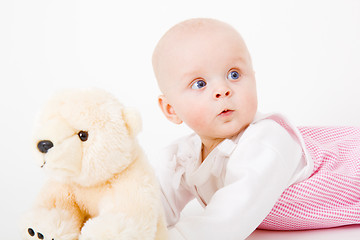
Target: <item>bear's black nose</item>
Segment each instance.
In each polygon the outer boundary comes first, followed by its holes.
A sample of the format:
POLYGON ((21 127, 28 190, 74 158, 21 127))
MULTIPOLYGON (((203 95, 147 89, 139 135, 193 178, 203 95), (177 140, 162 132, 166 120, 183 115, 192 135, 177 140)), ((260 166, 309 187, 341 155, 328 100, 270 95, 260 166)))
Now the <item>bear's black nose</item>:
POLYGON ((54 146, 52 142, 48 140, 42 140, 44 141, 39 141, 37 147, 38 148, 40 152, 45 153, 47 153, 49 149, 53 147, 54 146))

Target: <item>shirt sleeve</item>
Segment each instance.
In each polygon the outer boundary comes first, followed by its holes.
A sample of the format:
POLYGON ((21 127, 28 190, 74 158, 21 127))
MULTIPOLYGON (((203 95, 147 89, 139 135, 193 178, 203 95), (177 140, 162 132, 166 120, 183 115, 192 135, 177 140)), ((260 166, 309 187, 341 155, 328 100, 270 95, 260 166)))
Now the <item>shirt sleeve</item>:
POLYGON ((161 198, 165 214, 168 227, 173 225, 178 222, 181 212, 188 202, 190 202, 195 196, 188 189, 185 184, 181 184, 183 174, 186 170, 181 166, 177 165, 176 152, 177 154, 177 145, 176 143, 166 148, 162 153, 160 157, 161 161, 165 165, 159 166, 157 173, 161 188, 161 198))
POLYGON ((228 161, 226 169, 225 186, 216 192, 202 214, 190 216, 182 217, 176 225, 170 231, 170 239, 185 239, 189 240, 206 239, 222 239, 235 240, 244 239, 250 235, 260 224, 267 216, 285 189, 295 182, 299 181, 299 173, 309 166, 304 159, 301 146, 286 130, 274 121, 270 120, 263 120, 251 126, 246 130, 241 138, 237 147, 232 154, 228 161))

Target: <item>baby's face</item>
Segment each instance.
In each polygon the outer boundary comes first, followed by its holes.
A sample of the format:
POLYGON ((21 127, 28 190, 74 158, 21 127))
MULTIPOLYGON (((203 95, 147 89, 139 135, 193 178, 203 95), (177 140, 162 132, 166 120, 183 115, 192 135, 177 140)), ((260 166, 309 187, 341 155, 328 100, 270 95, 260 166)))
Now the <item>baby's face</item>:
POLYGON ((251 123, 257 110, 257 99, 255 79, 250 57, 247 49, 240 35, 230 27, 226 25, 212 28, 205 28, 198 31, 179 31, 167 37, 157 60, 157 75, 160 87, 168 104, 167 108, 173 111, 179 120, 177 123, 183 121, 203 139, 217 139, 228 138, 238 133, 251 123))

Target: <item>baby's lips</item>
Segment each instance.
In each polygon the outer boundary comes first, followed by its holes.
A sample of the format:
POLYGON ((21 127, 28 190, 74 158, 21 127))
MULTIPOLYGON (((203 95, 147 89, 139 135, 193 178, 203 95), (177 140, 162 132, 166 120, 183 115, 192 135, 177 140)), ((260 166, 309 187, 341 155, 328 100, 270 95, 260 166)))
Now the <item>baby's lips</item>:
POLYGON ((224 109, 223 111, 218 114, 219 115, 223 115, 228 114, 234 111, 235 110, 228 109, 224 109))

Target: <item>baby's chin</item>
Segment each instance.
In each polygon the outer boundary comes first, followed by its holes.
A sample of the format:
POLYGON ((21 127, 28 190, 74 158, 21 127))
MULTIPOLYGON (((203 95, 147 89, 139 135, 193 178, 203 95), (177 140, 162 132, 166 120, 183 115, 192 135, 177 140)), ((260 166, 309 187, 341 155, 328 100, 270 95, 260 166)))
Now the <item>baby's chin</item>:
POLYGON ((245 130, 249 125, 250 124, 242 124, 235 127, 231 128, 229 127, 226 132, 225 130, 223 137, 224 135, 224 138, 231 138, 236 136, 245 130))
POLYGON ((246 127, 245 127, 231 131, 228 131, 217 134, 212 137, 215 139, 231 139, 237 136, 244 131, 245 128, 246 130, 246 127))

